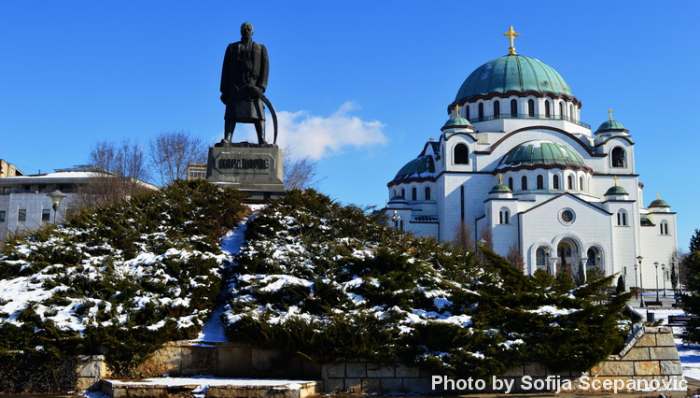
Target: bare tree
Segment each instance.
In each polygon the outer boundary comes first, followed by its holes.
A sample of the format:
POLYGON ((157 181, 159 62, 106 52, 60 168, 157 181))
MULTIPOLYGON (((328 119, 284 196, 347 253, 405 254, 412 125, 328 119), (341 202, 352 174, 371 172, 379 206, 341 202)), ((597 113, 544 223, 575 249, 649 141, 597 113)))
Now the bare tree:
POLYGON ((493 237, 492 233, 490 229, 484 229, 481 234, 480 239, 480 244, 484 245, 486 247, 490 250, 493 250, 493 237))
POLYGON ((525 265, 524 260, 520 252, 516 246, 511 246, 507 254, 506 258, 510 264, 514 266, 517 269, 524 271, 525 269, 525 265))
POLYGON ((316 172, 316 163, 308 158, 304 158, 293 160, 286 158, 284 162, 284 180, 285 188, 289 190, 294 189, 305 189, 310 187, 315 182, 316 172))
POLYGON ((474 248, 474 243, 471 237, 471 233, 467 224, 463 221, 458 224, 457 229, 453 243, 457 247, 461 248, 465 251, 472 251, 474 248))
POLYGON ((194 163, 204 163, 206 160, 206 147, 201 139, 183 131, 174 131, 161 133, 150 144, 150 154, 152 166, 157 172, 160 178, 160 182, 165 185, 180 179, 185 179, 188 165, 194 163))
POLYGON ((105 141, 97 143, 91 152, 90 157, 90 163, 95 167, 109 172, 117 176, 135 179, 144 180, 148 178, 149 174, 146 165, 146 161, 144 151, 140 145, 125 140, 119 145, 105 141))

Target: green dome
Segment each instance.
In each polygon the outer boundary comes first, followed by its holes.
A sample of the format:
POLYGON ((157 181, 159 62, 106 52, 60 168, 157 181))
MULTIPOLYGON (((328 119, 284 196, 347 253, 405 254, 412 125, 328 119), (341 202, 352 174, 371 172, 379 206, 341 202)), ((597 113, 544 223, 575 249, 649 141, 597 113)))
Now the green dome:
POLYGON ((546 166, 557 166, 579 168, 587 168, 583 159, 576 151, 566 145, 546 140, 533 140, 521 144, 512 149, 504 156, 497 169, 525 167, 546 166))
POLYGON ((613 119, 609 119, 600 125, 596 131, 596 133, 605 131, 618 130, 626 130, 626 129, 622 123, 618 121, 613 119))
POLYGON ((648 207, 649 208, 670 208, 670 206, 667 202, 660 198, 658 198, 653 201, 652 201, 648 207))
POLYGON ((606 191, 605 196, 626 195, 628 195, 627 191, 621 186, 615 185, 610 188, 606 191))
POLYGON ((535 92, 541 94, 550 94, 556 96, 573 97, 569 86, 557 71, 536 58, 519 55, 507 55, 485 63, 470 74, 460 88, 455 101, 461 103, 477 96, 482 96, 490 94, 503 94, 513 92, 535 92))
POLYGON ((396 175, 392 181, 393 182, 400 182, 410 178, 423 176, 426 174, 434 173, 435 169, 433 158, 427 155, 425 156, 420 156, 417 158, 412 160, 403 166, 396 175))
POLYGON ((468 119, 467 119, 463 117, 459 116, 457 117, 450 117, 445 123, 442 127, 441 130, 443 130, 451 128, 457 128, 472 127, 472 126, 468 119))
POLYGON ((489 193, 490 194, 508 193, 512 193, 511 189, 506 185, 502 184, 498 184, 493 187, 489 193))

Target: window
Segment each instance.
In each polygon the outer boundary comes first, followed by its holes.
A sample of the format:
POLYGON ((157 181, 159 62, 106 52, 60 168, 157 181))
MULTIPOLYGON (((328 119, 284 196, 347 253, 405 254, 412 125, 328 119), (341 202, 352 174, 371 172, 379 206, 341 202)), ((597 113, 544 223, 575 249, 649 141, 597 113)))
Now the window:
POLYGON ((625 210, 622 209, 618 211, 617 216, 617 225, 620 226, 628 226, 628 222, 627 213, 625 210))
POLYGON ((560 184, 559 177, 558 175, 554 175, 553 178, 553 187, 555 190, 559 190, 560 188, 560 184))
POLYGON ((405 199, 405 190, 403 187, 401 190, 401 198, 404 199, 405 199))
POLYGON ((594 268, 600 268, 602 271, 602 259, 601 250, 597 247, 593 246, 588 249, 587 252, 586 267, 587 269, 594 268))
POLYGON ((499 118, 500 116, 500 102, 499 100, 495 100, 494 102, 493 109, 494 118, 499 118))
POLYGON ((575 220, 575 214, 572 210, 567 208, 567 209, 562 210, 560 213, 560 218, 561 222, 567 225, 568 225, 572 224, 575 220))
POLYGON ((504 208, 499 211, 499 224, 509 224, 509 222, 510 214, 508 209, 504 208))
POLYGON ((42 222, 49 222, 50 220, 51 210, 49 209, 43 209, 41 218, 42 222))
POLYGON ((568 181, 568 189, 570 190, 574 190, 574 179, 572 175, 569 175, 567 179, 568 181))
POLYGON ((549 100, 546 100, 545 103, 545 117, 549 118, 551 115, 550 104, 549 100))
POLYGON ((478 105, 478 120, 480 120, 480 121, 484 119, 484 107, 483 102, 480 102, 478 105))
POLYGON ((560 119, 565 119, 564 110, 564 104, 563 102, 559 102, 559 113, 560 119))
POLYGON ((25 209, 19 209, 18 212, 18 222, 26 222, 27 210, 25 209))
POLYGON ((413 201, 416 201, 417 199, 417 191, 416 187, 412 187, 411 193, 411 197, 413 201))
POLYGON ((424 197, 426 201, 431 200, 431 191, 430 187, 425 187, 424 190, 424 197))
POLYGON ((455 146, 454 151, 454 164, 469 164, 469 149, 465 144, 461 143, 455 146))
POLYGON ((513 99, 510 102, 510 113, 512 117, 517 117, 518 113, 517 104, 517 100, 513 99))
POLYGON ((538 175, 537 178, 537 189, 539 190, 543 190, 544 188, 544 178, 542 175, 538 175))
POLYGON ((535 115, 535 105, 534 100, 530 99, 529 101, 528 99, 528 116, 530 117, 534 117, 535 115))
POLYGON ((579 189, 580 191, 584 191, 584 178, 585 177, 581 176, 579 178, 579 189))
POLYGON ((508 185, 511 192, 514 191, 514 182, 512 177, 509 177, 508 180, 508 185))
POLYGON ((537 269, 545 270, 546 269, 547 255, 546 248, 541 246, 537 248, 536 253, 536 263, 537 269))
POLYGON ((622 168, 626 167, 626 161, 625 150, 621 147, 615 147, 612 152, 612 167, 618 168, 622 168))
POLYGON ((663 235, 669 235, 668 224, 669 223, 665 220, 662 220, 660 224, 660 234, 663 235))
POLYGON ((0 223, 4 223, 6 220, 6 211, 0 211, 0 223))
POLYGON ((521 181, 521 190, 523 191, 527 191, 528 189, 528 183, 527 178, 526 176, 522 176, 521 181))
POLYGON ((470 109, 469 105, 466 105, 465 108, 465 116, 467 120, 470 120, 470 109))

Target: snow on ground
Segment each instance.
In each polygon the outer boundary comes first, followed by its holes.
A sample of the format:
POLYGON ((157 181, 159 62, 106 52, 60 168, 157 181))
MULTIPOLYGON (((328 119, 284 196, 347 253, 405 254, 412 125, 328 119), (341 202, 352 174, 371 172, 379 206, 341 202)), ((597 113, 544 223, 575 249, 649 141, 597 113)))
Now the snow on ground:
POLYGON ((172 387, 179 386, 198 386, 198 388, 204 386, 214 386, 269 387, 295 389, 300 388, 302 384, 311 383, 313 380, 296 380, 274 379, 256 379, 234 378, 221 378, 210 376, 198 376, 194 377, 172 377, 150 378, 139 380, 126 380, 106 379, 106 381, 116 386, 123 385, 127 386, 150 385, 160 385, 172 387))
MULTIPOLYGON (((225 333, 225 329, 221 317, 226 311, 226 304, 221 304, 213 311, 209 319, 207 320, 199 334, 193 341, 198 342, 227 342, 228 340, 225 333)), ((228 232, 221 240, 221 248, 223 252, 227 254, 228 261, 233 261, 235 255, 237 255, 245 242, 245 237, 248 223, 250 217, 243 219, 235 229, 228 232)))

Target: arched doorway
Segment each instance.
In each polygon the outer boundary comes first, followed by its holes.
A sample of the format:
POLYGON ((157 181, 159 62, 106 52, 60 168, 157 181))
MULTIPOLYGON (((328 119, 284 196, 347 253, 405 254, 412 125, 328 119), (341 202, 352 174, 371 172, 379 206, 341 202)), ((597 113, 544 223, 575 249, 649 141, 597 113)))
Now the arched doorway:
POLYGON ((602 251, 599 247, 595 246, 591 246, 587 251, 586 268, 587 274, 596 273, 600 273, 600 275, 604 275, 604 271, 603 256, 602 251))
POLYGON ((572 239, 566 238, 561 240, 557 247, 557 254, 559 265, 559 270, 562 272, 569 272, 573 276, 575 276, 580 264, 580 259, 578 245, 572 239))

